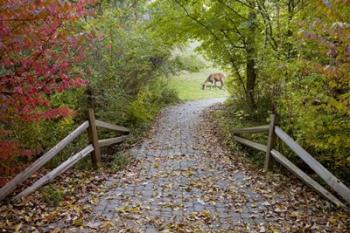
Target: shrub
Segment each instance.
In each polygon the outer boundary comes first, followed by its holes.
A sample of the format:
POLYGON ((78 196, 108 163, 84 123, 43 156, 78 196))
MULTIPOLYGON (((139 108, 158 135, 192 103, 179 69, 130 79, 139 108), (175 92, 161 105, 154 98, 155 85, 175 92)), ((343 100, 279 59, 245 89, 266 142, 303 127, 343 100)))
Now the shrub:
POLYGON ((190 55, 179 55, 174 58, 176 68, 179 70, 183 70, 191 72, 198 72, 204 68, 206 67, 206 65, 203 60, 202 60, 197 56, 192 54, 190 55))
POLYGON ((161 81, 157 81, 153 83, 149 86, 142 89, 137 96, 129 105, 127 108, 129 122, 136 126, 149 123, 158 113, 162 107, 171 104, 179 102, 179 98, 176 91, 167 87, 167 86, 161 84, 161 81))
POLYGON ((167 105, 180 102, 180 99, 176 90, 175 90, 168 87, 164 87, 161 93, 160 100, 164 105, 167 105))

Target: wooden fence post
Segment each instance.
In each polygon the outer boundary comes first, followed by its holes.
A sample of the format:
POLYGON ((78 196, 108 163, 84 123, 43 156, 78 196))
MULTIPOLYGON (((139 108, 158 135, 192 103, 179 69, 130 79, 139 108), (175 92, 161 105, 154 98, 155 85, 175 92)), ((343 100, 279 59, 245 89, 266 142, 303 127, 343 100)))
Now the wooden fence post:
POLYGON ((94 110, 90 108, 89 110, 88 108, 88 116, 89 126, 88 130, 89 140, 92 145, 93 145, 94 149, 95 150, 91 152, 91 155, 92 163, 95 168, 99 168, 100 167, 101 159, 100 147, 99 147, 97 131, 96 127, 96 123, 94 114, 94 110))
POLYGON ((265 159, 264 170, 267 171, 270 169, 271 169, 271 151, 273 148, 275 141, 275 137, 276 139, 275 133, 276 115, 274 114, 273 113, 269 129, 268 141, 267 146, 266 155, 265 159))

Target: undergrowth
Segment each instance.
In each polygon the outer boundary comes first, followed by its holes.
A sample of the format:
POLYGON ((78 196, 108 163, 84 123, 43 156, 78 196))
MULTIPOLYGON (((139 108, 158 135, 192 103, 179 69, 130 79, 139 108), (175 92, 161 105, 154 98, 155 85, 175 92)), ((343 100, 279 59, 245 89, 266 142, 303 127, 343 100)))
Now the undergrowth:
MULTIPOLYGON (((257 121, 253 118, 249 117, 249 114, 244 112, 243 110, 238 110, 237 106, 232 104, 235 102, 231 99, 228 99, 221 107, 214 112, 212 117, 215 118, 219 128, 220 133, 223 138, 225 144, 233 151, 242 151, 245 153, 239 153, 240 155, 244 155, 244 158, 251 162, 255 166, 260 168, 264 165, 265 153, 249 148, 238 143, 233 140, 233 135, 232 130, 235 128, 242 128, 268 124, 269 119, 264 117, 263 116, 264 120, 257 121)), ((242 136, 255 142, 263 144, 267 144, 267 134, 242 134, 242 136)))
POLYGON ((122 152, 117 152, 119 153, 114 154, 113 158, 110 164, 110 168, 112 172, 117 172, 122 170, 126 168, 133 160, 132 156, 130 154, 122 152))
MULTIPOLYGON (((264 111, 255 110, 255 114, 250 115, 240 104, 238 100, 228 99, 221 108, 217 110, 213 113, 219 128, 220 133, 223 138, 225 143, 230 149, 232 151, 240 153, 234 153, 240 155, 255 167, 262 169, 264 165, 265 153, 243 145, 234 141, 232 130, 235 128, 242 128, 258 126, 270 124, 271 120, 268 112, 264 111)), ((274 148, 285 156, 298 167, 322 185, 326 185, 326 183, 312 170, 284 143, 277 138, 274 148)), ((264 133, 252 134, 251 133, 241 134, 239 135, 242 137, 267 146, 268 136, 268 132, 264 133)), ((272 159, 272 173, 279 173, 288 174, 287 170, 279 163, 272 159)), ((339 175, 338 171, 330 169, 333 174, 339 175)), ((342 180, 347 184, 349 182, 347 178, 342 180)), ((277 125, 279 125, 278 120, 277 121, 277 125)), ((310 151, 311 155, 312 151, 310 151)))
POLYGON ((42 188, 41 189, 41 193, 43 201, 50 207, 55 207, 59 205, 64 199, 64 192, 57 186, 53 184, 48 184, 50 185, 45 186, 42 188))

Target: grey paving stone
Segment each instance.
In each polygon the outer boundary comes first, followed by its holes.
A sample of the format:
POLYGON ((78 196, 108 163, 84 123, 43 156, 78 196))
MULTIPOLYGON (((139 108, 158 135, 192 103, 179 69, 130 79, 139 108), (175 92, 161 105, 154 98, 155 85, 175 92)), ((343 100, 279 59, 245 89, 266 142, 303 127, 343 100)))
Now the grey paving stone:
MULTIPOLYGON (((259 195, 245 186, 246 176, 244 172, 227 172, 221 163, 210 160, 210 153, 202 149, 201 145, 203 138, 197 135, 197 129, 203 120, 201 116, 203 110, 213 104, 223 100, 209 100, 197 101, 171 107, 164 110, 155 126, 155 132, 140 145, 135 147, 131 151, 136 160, 140 160, 140 164, 130 179, 127 175, 126 182, 120 182, 119 186, 113 189, 105 196, 101 200, 94 210, 95 214, 101 214, 109 218, 121 219, 127 217, 129 213, 133 213, 135 219, 130 219, 124 222, 118 221, 138 233, 141 228, 137 221, 144 220, 141 232, 151 233, 160 231, 155 225, 163 226, 161 220, 174 224, 176 222, 180 223, 193 214, 200 216, 205 219, 209 211, 210 219, 201 226, 202 231, 225 232, 242 223, 255 224, 267 222, 263 213, 264 207, 258 203, 265 201, 259 195), (233 190, 243 194, 251 201, 245 203, 241 206, 236 207, 235 198, 230 198, 226 191, 233 190), (251 218, 252 209, 262 210, 254 212, 255 218, 251 218), (112 196, 112 200, 107 199, 112 196)), ((213 143, 214 150, 222 154, 222 150, 217 143, 213 143)))

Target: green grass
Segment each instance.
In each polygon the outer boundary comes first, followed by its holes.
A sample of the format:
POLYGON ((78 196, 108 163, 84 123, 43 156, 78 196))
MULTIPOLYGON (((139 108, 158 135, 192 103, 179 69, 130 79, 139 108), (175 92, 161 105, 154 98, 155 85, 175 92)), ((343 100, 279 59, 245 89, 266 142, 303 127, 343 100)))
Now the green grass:
POLYGON ((169 81, 169 86, 177 91, 181 100, 194 100, 203 99, 216 98, 227 97, 228 93, 224 90, 217 88, 208 89, 202 90, 201 87, 202 84, 209 75, 209 74, 218 71, 211 69, 207 69, 209 70, 204 70, 200 72, 193 73, 183 72, 181 74, 171 77, 169 81))

